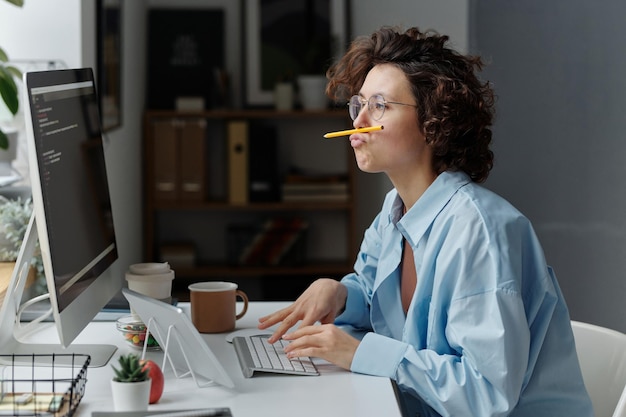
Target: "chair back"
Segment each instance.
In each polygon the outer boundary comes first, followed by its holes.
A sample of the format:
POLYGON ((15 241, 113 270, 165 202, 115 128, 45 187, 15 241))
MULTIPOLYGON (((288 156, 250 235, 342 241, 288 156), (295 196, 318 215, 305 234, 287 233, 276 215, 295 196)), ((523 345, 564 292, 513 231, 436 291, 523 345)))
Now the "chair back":
POLYGON ((582 322, 572 321, 572 327, 575 339, 576 347, 584 382, 592 401, 596 417, 626 417, 626 334, 610 329, 582 322))

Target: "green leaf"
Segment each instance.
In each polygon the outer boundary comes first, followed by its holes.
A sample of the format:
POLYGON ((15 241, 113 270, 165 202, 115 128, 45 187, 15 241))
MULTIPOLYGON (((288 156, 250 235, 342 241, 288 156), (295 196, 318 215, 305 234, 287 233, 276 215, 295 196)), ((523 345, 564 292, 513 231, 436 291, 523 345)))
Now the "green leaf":
POLYGON ((22 72, 17 68, 13 66, 6 66, 5 69, 15 77, 19 79, 23 78, 22 77, 22 72))
POLYGON ((121 356, 119 360, 120 362, 122 372, 126 373, 127 376, 130 371, 130 361, 131 357, 130 355, 128 356, 121 356))
POLYGON ((139 382, 148 379, 149 371, 148 369, 142 369, 143 367, 140 363, 138 355, 129 354, 120 356, 119 359, 120 369, 115 368, 115 366, 111 365, 115 373, 114 381, 122 382, 139 382))
POLYGON ((9 146, 9 144, 7 136, 0 130, 0 149, 6 150, 9 146))
POLYGON ((17 113, 19 105, 18 96, 18 90, 12 74, 4 67, 0 66, 0 95, 3 99, 7 107, 14 115, 17 113))
POLYGON ((120 382, 124 381, 125 375, 119 370, 112 366, 116 376, 115 376, 114 380, 120 382))
POLYGON ((22 7, 24 3, 24 0, 6 0, 10 3, 15 5, 19 7, 22 7))
POLYGON ((8 61, 8 57, 4 50, 0 47, 0 62, 6 62, 8 61))

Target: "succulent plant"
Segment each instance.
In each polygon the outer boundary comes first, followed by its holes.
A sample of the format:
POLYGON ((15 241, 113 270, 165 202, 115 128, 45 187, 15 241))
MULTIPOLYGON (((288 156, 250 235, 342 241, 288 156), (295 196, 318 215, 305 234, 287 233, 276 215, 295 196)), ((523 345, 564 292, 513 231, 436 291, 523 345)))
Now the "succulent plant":
POLYGON ((120 356, 119 360, 120 368, 112 367, 115 373, 114 381, 121 382, 141 382, 149 379, 149 370, 144 368, 140 361, 139 355, 131 354, 120 356))

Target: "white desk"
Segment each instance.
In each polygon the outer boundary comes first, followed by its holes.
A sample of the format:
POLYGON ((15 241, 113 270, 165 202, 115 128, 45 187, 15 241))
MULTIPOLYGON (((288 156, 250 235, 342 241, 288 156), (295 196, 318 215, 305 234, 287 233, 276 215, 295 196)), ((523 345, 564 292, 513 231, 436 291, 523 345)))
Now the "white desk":
MULTIPOLYGON (((257 375, 249 379, 243 377, 232 345, 225 341, 224 334, 202 335, 235 383, 233 390, 217 386, 198 388, 190 376, 177 380, 168 366, 165 372, 166 381, 163 396, 158 403, 149 406, 149 410, 176 410, 211 407, 230 407, 234 417, 257 416, 289 417, 324 416, 379 416, 392 417, 401 415, 391 382, 386 378, 367 376, 352 373, 323 361, 318 361, 319 376, 257 375)), ((92 322, 77 338, 76 343, 99 343, 116 344, 119 348, 109 365, 99 368, 88 368, 86 391, 77 411, 77 416, 91 416, 92 411, 113 411, 110 383, 113 373, 110 364, 117 364, 118 355, 133 352, 140 352, 127 345, 115 328, 115 322, 92 322)), ((237 322, 237 329, 255 327, 257 318, 278 308, 285 303, 271 303, 253 302, 246 316, 237 322)), ((43 323, 39 332, 28 340, 46 342, 58 339, 52 323, 43 323)), ((147 352, 147 357, 161 365, 163 352, 147 352)), ((188 312, 188 304, 183 303, 179 305, 188 312)))

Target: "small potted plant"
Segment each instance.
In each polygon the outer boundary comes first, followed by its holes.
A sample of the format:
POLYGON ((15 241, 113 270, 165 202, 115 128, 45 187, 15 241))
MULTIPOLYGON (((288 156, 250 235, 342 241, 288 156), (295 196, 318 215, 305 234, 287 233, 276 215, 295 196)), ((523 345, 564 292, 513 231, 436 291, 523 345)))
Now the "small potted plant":
POLYGON ((116 411, 146 411, 148 407, 150 397, 151 381, 149 377, 149 369, 145 368, 141 362, 139 356, 132 354, 119 356, 119 369, 112 365, 115 375, 111 382, 113 402, 116 411))

